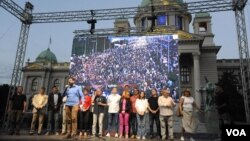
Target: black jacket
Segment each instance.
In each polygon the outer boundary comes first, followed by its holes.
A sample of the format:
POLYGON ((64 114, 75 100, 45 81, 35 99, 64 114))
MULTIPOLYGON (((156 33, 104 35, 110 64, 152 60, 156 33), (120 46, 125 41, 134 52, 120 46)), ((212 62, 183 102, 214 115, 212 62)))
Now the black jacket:
POLYGON ((54 104, 54 94, 52 93, 50 93, 48 99, 48 110, 50 111, 54 110, 52 111, 60 111, 60 107, 62 103, 62 94, 60 93, 58 93, 58 101, 56 107, 54 104))
MULTIPOLYGON (((130 99, 128 98, 126 98, 126 104, 125 111, 126 113, 130 113, 131 105, 130 99)), ((119 109, 120 107, 119 112, 120 114, 122 111, 122 104, 123 98, 121 98, 119 105, 119 109)))

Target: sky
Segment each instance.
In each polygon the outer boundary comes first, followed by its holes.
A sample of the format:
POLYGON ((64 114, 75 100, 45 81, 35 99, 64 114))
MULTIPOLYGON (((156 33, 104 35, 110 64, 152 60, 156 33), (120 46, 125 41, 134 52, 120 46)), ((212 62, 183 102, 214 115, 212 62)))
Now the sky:
MULTIPOLYGON (((91 27, 85 22, 71 22, 73 23, 31 24, 28 41, 25 58, 25 63, 29 57, 31 62, 34 61, 40 52, 48 48, 50 36, 53 41, 50 48, 55 54, 59 62, 69 62, 74 35, 73 30, 88 29, 91 27)), ((21 22, 15 17, 0 7, 0 84, 9 84, 10 82, 11 76, 13 69, 18 41, 21 27, 21 22)), ((29 0, 34 6, 33 13, 42 12, 71 11, 76 10, 107 9, 129 7, 135 7, 140 5, 142 0, 73 0, 29 0)), ((237 39, 235 19, 233 11, 228 11, 226 12, 221 12, 211 13, 212 19, 212 29, 215 36, 214 41, 216 45, 223 46, 217 55, 218 60, 219 59, 240 58, 237 46, 237 39)), ((249 0, 245 10, 245 14, 247 26, 248 38, 248 43, 250 43, 250 3, 249 0)), ((97 29, 113 28, 113 20, 109 21, 97 21, 96 28, 97 29)), ((26 0, 12 0, 22 7, 24 7, 26 0)), ((185 2, 198 1, 202 1, 200 0, 185 0, 185 2)), ((192 30, 192 21, 189 28, 192 30)), ((133 22, 129 23, 134 26, 133 22)))

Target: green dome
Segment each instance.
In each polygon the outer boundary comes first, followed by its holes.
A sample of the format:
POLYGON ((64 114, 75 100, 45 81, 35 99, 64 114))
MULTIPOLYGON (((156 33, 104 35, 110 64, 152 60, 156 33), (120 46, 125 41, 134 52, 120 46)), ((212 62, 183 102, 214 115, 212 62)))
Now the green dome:
POLYGON ((143 7, 148 5, 152 2, 149 0, 142 0, 141 5, 143 7))
POLYGON ((177 3, 182 4, 183 2, 183 0, 177 0, 177 3))
MULTIPOLYGON (((151 0, 142 0, 141 5, 142 7, 147 6, 151 4, 151 0)), ((183 0, 176 0, 177 3, 182 4, 183 2, 183 0)), ((167 1, 169 0, 165 0, 163 1, 167 1)), ((153 0, 153 1, 154 1, 155 0, 153 0)))
POLYGON ((57 59, 54 53, 48 48, 47 50, 41 52, 36 59, 36 62, 46 62, 57 63, 57 59))

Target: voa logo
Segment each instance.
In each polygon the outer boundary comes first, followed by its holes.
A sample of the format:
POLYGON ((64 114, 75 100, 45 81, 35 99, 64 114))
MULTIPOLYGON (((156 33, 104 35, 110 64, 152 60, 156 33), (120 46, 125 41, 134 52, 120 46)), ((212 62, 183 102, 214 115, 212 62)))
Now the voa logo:
POLYGON ((228 136, 246 136, 246 133, 244 129, 238 130, 240 129, 226 129, 227 135, 228 136))

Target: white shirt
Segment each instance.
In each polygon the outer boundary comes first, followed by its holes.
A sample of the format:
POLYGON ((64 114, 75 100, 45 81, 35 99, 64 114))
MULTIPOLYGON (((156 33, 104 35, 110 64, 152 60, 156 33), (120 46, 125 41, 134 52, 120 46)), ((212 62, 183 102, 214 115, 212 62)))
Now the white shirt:
POLYGON ((110 94, 108 97, 107 104, 108 102, 109 107, 108 112, 111 113, 118 113, 119 111, 119 104, 121 97, 119 94, 110 94))
POLYGON ((135 106, 136 110, 139 112, 143 112, 143 113, 147 112, 148 104, 148 100, 146 99, 136 99, 135 106))
POLYGON ((161 96, 158 98, 158 102, 160 113, 160 115, 165 116, 172 116, 173 114, 173 107, 175 106, 175 102, 173 100, 170 96, 166 97, 165 96, 161 96))
POLYGON ((54 96, 54 106, 56 106, 58 102, 58 94, 53 94, 54 96))
POLYGON ((180 97, 184 99, 183 104, 183 110, 186 111, 192 111, 193 109, 193 105, 194 101, 193 97, 189 97, 184 96, 180 97))

